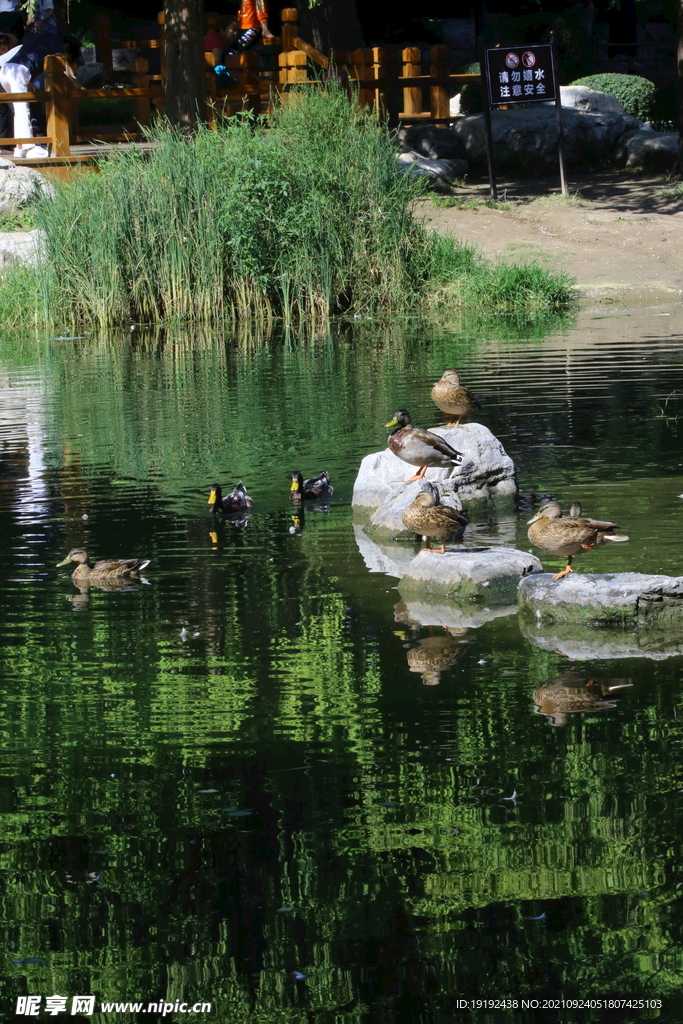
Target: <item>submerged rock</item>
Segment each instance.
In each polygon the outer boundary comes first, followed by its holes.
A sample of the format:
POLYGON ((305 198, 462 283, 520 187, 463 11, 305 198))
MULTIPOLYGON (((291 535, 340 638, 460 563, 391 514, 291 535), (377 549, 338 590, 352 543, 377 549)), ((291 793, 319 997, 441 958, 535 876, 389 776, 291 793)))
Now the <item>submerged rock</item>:
MULTIPOLYGON (((501 443, 486 426, 479 423, 470 423, 457 427, 429 427, 431 431, 442 437, 452 446, 463 454, 462 463, 446 468, 428 468, 426 479, 442 484, 447 481, 450 490, 455 491, 463 502, 500 496, 511 496, 517 493, 514 463, 506 453, 501 443)), ((362 461, 354 486, 352 502, 354 506, 377 509, 394 489, 405 484, 418 469, 402 461, 386 448, 366 456, 362 461)), ((413 501, 414 492, 404 507, 413 501)))
POLYGON ((386 541, 375 541, 368 536, 363 525, 354 524, 354 534, 359 551, 366 565, 370 572, 381 573, 400 579, 407 569, 415 556, 414 547, 405 543, 386 541))
POLYGON ((497 605, 491 608, 470 602, 462 606, 419 600, 400 601, 395 606, 395 621, 412 627, 427 626, 441 626, 450 630, 465 630, 469 628, 477 628, 494 619, 518 613, 516 604, 497 605))
POLYGON ((401 579, 398 590, 405 601, 432 602, 480 602, 488 607, 511 602, 521 579, 529 574, 542 573, 541 563, 535 555, 506 547, 494 547, 475 549, 462 548, 442 554, 434 552, 423 552, 415 557, 401 579))
POLYGON ((549 624, 520 617, 519 623, 521 632, 530 643, 541 649, 565 655, 570 660, 591 660, 637 658, 645 657, 654 660, 664 660, 670 657, 683 655, 683 635, 644 628, 628 631, 620 629, 597 629, 593 626, 575 624, 570 622, 549 624))
POLYGON ((648 629, 677 632, 683 637, 683 577, 632 573, 592 574, 574 573, 556 582, 550 574, 544 573, 521 582, 518 593, 520 616, 527 621, 549 626, 560 624, 648 629))

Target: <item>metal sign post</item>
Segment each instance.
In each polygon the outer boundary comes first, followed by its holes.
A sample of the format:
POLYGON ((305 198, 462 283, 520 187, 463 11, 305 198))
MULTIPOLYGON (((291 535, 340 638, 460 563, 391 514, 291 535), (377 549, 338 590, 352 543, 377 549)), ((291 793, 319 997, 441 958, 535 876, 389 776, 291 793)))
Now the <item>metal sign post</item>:
POLYGON ((560 172, 561 189, 562 195, 568 195, 568 191, 562 123, 562 109, 560 87, 557 78, 557 53, 555 37, 555 33, 551 32, 550 37, 553 59, 553 66, 555 77, 555 97, 556 117, 558 133, 558 152, 560 172))
MULTIPOLYGON (((488 102, 484 103, 487 135, 491 135, 490 122, 490 108, 516 104, 525 105, 529 103, 555 101, 559 137, 558 144, 562 193, 567 195, 567 190, 561 115, 561 99, 552 44, 539 44, 521 47, 499 47, 485 50, 485 77, 488 102)), ((489 147, 489 162, 492 162, 492 135, 489 147)))

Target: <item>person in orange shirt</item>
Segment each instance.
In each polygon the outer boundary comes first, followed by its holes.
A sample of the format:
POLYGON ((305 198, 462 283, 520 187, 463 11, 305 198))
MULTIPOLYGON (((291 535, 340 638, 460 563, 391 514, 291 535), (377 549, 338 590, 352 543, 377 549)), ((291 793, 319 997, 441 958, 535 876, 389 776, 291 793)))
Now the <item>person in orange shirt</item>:
POLYGON ((259 30, 264 38, 272 38, 273 34, 269 29, 267 22, 268 18, 267 5, 266 0, 241 0, 238 13, 239 25, 240 31, 244 32, 248 30, 259 30))

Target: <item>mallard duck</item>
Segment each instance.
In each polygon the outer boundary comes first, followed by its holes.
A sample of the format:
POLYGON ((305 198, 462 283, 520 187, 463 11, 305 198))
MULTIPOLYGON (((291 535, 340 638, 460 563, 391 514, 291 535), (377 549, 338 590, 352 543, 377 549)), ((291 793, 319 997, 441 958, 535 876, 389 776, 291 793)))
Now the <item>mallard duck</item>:
POLYGON ((550 680, 534 691, 534 702, 538 706, 537 713, 547 715, 550 725, 559 726, 566 724, 567 714, 616 708, 615 702, 607 698, 632 685, 628 679, 610 679, 598 680, 572 671, 568 671, 550 680))
POLYGON ((88 556, 86 550, 82 548, 73 548, 62 562, 58 563, 57 567, 61 567, 73 562, 77 563, 76 568, 70 576, 78 585, 92 582, 100 585, 104 582, 123 577, 135 578, 139 572, 150 563, 150 559, 109 559, 96 562, 92 567, 88 565, 88 556))
POLYGON ((221 513, 228 514, 242 512, 253 507, 253 500, 248 494, 243 484, 240 480, 232 491, 227 495, 223 497, 221 488, 219 484, 212 484, 208 500, 208 504, 212 506, 211 510, 211 514, 221 513))
POLYGON ((433 387, 431 393, 431 398, 438 408, 449 415, 449 424, 459 426, 464 416, 482 408, 480 402, 472 392, 460 383, 460 376, 455 369, 447 369, 433 387))
POLYGON ((446 536, 449 532, 463 530, 469 520, 461 513, 449 506, 441 504, 438 488, 431 481, 423 481, 421 487, 412 504, 405 509, 402 516, 403 524, 410 530, 426 538, 426 545, 421 551, 432 550, 430 546, 430 537, 441 536, 442 542, 439 553, 445 553, 446 536))
POLYGON ((528 523, 528 538, 537 546, 553 554, 567 555, 567 564, 565 569, 552 578, 557 580, 572 572, 572 557, 584 550, 590 550, 606 541, 621 542, 628 541, 628 536, 615 534, 616 524, 608 522, 572 516, 563 518, 560 504, 554 500, 543 504, 536 515, 528 523))
POLYGON ((440 436, 422 428, 413 426, 410 415, 404 408, 396 412, 393 418, 385 427, 395 427, 388 439, 388 446, 392 452, 405 462, 422 467, 418 473, 409 478, 409 481, 423 479, 428 467, 438 467, 445 468, 462 462, 462 454, 453 448, 440 436))
POLYGON ((294 501, 309 500, 323 501, 333 496, 335 490, 330 483, 328 471, 324 471, 314 478, 304 479, 300 471, 294 471, 292 475, 290 490, 290 499, 294 501))

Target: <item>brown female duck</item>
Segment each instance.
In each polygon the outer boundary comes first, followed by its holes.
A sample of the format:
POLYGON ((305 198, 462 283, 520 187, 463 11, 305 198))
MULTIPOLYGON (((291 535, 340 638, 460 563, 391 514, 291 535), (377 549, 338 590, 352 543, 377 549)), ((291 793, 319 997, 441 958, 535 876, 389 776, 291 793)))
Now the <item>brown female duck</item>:
POLYGON ((136 578, 140 570, 144 569, 151 561, 147 559, 110 559, 97 562, 92 567, 88 565, 88 556, 86 550, 82 548, 73 548, 62 562, 58 563, 58 567, 64 566, 71 562, 77 563, 76 568, 70 576, 78 586, 92 582, 97 584, 123 577, 136 578))
POLYGON ((392 452, 405 462, 422 467, 418 473, 409 478, 409 481, 422 479, 429 467, 448 468, 462 461, 462 454, 450 446, 442 437, 425 429, 413 426, 410 415, 404 408, 396 412, 393 419, 386 426, 395 428, 388 439, 388 446, 392 452))
MULTIPOLYGON (((590 550, 606 541, 623 542, 628 540, 628 536, 615 534, 616 524, 610 522, 594 520, 578 516, 562 517, 561 505, 554 500, 543 504, 536 515, 528 523, 528 537, 535 545, 553 554, 559 554, 567 556, 567 564, 565 569, 552 578, 557 580, 572 572, 572 557, 584 550, 590 550)), ((580 510, 580 506, 576 502, 572 507, 572 511, 580 510)))
POLYGON ((441 504, 438 488, 431 482, 425 480, 411 505, 406 508, 402 516, 403 524, 410 530, 426 538, 426 544, 422 551, 431 550, 430 537, 440 536, 442 541, 439 553, 445 553, 446 536, 449 532, 463 530, 469 520, 461 513, 449 506, 441 504))
POLYGON ((441 378, 432 388, 431 397, 439 409, 448 414, 449 418, 449 424, 459 426, 464 416, 472 413, 481 408, 480 402, 472 392, 460 383, 460 376, 455 369, 446 369, 441 378))

